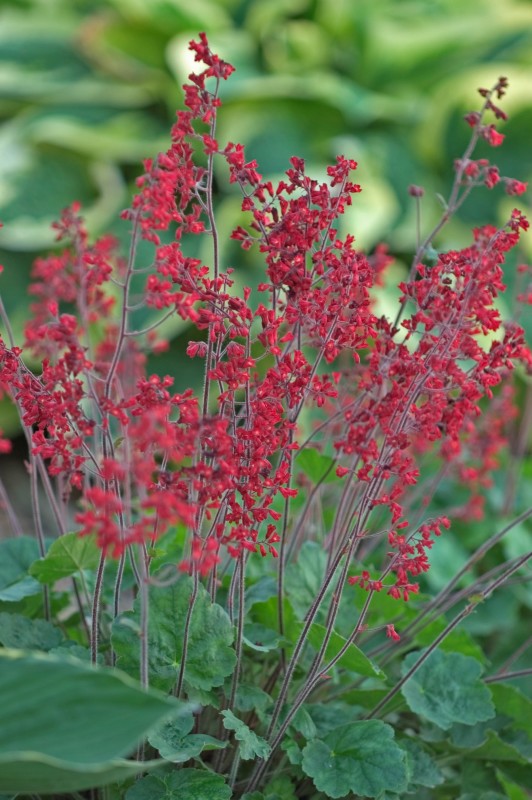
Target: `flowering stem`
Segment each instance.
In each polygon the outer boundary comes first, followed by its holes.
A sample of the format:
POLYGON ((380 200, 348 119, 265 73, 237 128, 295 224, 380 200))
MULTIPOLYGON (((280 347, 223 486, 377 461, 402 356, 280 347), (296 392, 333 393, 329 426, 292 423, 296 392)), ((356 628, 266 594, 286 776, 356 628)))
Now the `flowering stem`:
POLYGON ((91 639, 90 643, 91 653, 91 662, 96 665, 98 654, 99 632, 100 608, 101 596, 106 559, 105 551, 102 550, 97 570, 92 603, 91 628, 91 639))
POLYGON ((498 588, 515 572, 519 569, 532 558, 532 551, 520 558, 497 579, 485 589, 479 593, 479 598, 467 604, 436 638, 404 676, 367 716, 366 719, 374 718, 389 702, 400 690, 404 684, 408 681, 429 657, 431 654, 448 635, 469 615, 475 610, 478 603, 488 598, 490 594, 498 588))
POLYGON ((174 694, 178 699, 181 695, 183 686, 188 649, 191 621, 194 608, 198 593, 199 583, 199 576, 195 569, 192 578, 193 582, 193 586, 186 615, 184 628, 182 654, 178 677, 174 691, 174 694))
POLYGON ((486 677, 484 680, 485 683, 490 683, 501 682, 518 678, 525 677, 532 675, 532 668, 528 668, 530 669, 525 669, 507 673, 497 673, 491 676, 486 677))

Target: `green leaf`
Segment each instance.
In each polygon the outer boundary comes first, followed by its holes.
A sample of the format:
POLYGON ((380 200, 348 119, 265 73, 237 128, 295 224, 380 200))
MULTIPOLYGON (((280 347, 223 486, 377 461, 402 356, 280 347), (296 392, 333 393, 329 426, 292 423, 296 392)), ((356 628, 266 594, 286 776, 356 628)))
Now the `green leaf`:
POLYGON ((241 684, 237 689, 235 705, 238 710, 246 712, 256 709, 263 711, 272 703, 272 698, 268 694, 258 687, 241 684))
POLYGON ((47 795, 54 795, 106 786, 112 783, 121 782, 133 777, 139 773, 148 771, 164 763, 159 761, 135 762, 122 759, 111 759, 99 764, 81 764, 65 761, 38 753, 16 752, 5 756, 0 753, 0 789, 22 794, 35 793, 47 795))
POLYGON ((494 703, 499 713, 512 718, 513 727, 526 732, 531 740, 532 738, 532 701, 527 697, 517 688, 501 682, 497 682, 490 685, 494 703))
MULTIPOLYGON (((309 712, 305 706, 301 706, 296 713, 290 724, 292 728, 303 736, 307 740, 315 739, 317 735, 317 729, 313 719, 309 712)), ((289 707, 285 710, 290 711, 289 707)))
POLYGON ((223 777, 207 771, 191 769, 182 769, 165 775, 154 775, 144 778, 138 782, 126 792, 125 800, 230 800, 232 792, 230 788, 225 782, 223 777))
POLYGON ((30 649, 48 651, 60 645, 64 639, 62 632, 47 621, 39 619, 30 619, 19 614, 11 614, 3 612, 0 615, 0 642, 4 647, 20 649, 30 649))
MULTIPOLYGON (((484 665, 488 664, 488 660, 480 646, 469 632, 463 629, 455 629, 449 633, 438 647, 444 652, 455 652, 472 657, 484 665)), ((414 642, 417 647, 422 648, 429 646, 441 632, 445 629, 447 622, 444 618, 438 618, 425 627, 414 637, 414 642)))
POLYGON ((263 652, 268 652, 272 650, 277 650, 285 639, 278 632, 259 623, 250 623, 245 625, 244 630, 243 642, 248 647, 256 651, 263 652))
POLYGON ((530 795, 526 793, 526 791, 505 777, 501 771, 497 771, 497 777, 507 796, 508 800, 529 800, 530 795))
POLYGON ((264 788, 264 796, 265 800, 297 800, 294 787, 290 778, 286 775, 279 775, 268 782, 268 783, 264 788))
POLYGON ((226 743, 208 735, 200 734, 190 734, 194 723, 193 710, 198 708, 192 704, 186 704, 180 712, 178 717, 168 721, 160 728, 148 737, 149 743, 158 750, 161 757, 174 763, 183 763, 197 756, 205 749, 220 749, 226 747, 226 743))
POLYGON ((255 757, 263 758, 267 758, 271 749, 265 739, 256 735, 247 725, 240 720, 229 710, 226 710, 221 712, 224 719, 223 724, 225 728, 233 731, 236 739, 240 744, 240 757, 244 760, 249 760, 255 757))
MULTIPOLYGON (((376 665, 354 644, 350 644, 344 654, 336 664, 341 667, 357 674, 369 677, 384 677, 382 670, 376 665)), ((325 655, 324 664, 333 659, 346 644, 346 639, 336 632, 333 631, 326 649, 325 655)), ((311 627, 308 634, 308 642, 318 651, 323 641, 326 634, 326 627, 315 622, 311 627)))
POLYGON ((63 578, 68 577, 86 569, 93 569, 97 567, 101 552, 97 546, 95 536, 88 536, 80 537, 76 532, 65 534, 54 541, 50 547, 45 557, 34 562, 29 569, 30 575, 37 579, 41 583, 50 585, 63 578))
POLYGON ((137 765, 122 758, 131 752, 151 728, 178 708, 177 701, 154 692, 147 692, 121 672, 96 668, 73 659, 60 659, 46 654, 28 654, 15 650, 0 650, 0 791, 47 793, 76 791, 126 778, 145 768, 145 764, 137 765))
POLYGON ((303 751, 303 770, 313 781, 317 789, 332 798, 340 798, 351 794, 366 797, 377 797, 386 790, 400 792, 406 789, 408 781, 405 752, 393 741, 394 733, 390 726, 378 720, 369 720, 354 723, 337 728, 321 740, 315 740, 306 745, 303 751))
MULTIPOLYGON (((236 660, 235 653, 231 646, 234 636, 233 627, 227 614, 219 605, 212 603, 209 595, 203 586, 199 585, 193 608, 189 632, 185 680, 192 687, 206 691, 223 684, 225 678, 233 672, 236 660)), ((150 586, 149 619, 149 666, 152 686, 168 690, 173 686, 178 675, 182 656, 186 621, 193 588, 192 578, 182 575, 173 585, 162 587, 150 586)), ((140 600, 136 600, 134 611, 122 614, 113 622, 112 637, 113 647, 118 657, 118 665, 128 673, 136 676, 139 672, 140 600)))
POLYGON ((324 577, 327 563, 327 554, 324 548, 316 542, 306 541, 301 547, 296 563, 288 564, 286 570, 286 590, 293 607, 300 619, 303 619, 318 593, 324 577))
POLYGON ((487 730, 485 739, 480 746, 468 752, 467 757, 472 758, 479 759, 483 761, 510 761, 525 765, 530 760, 523 756, 519 749, 511 743, 504 741, 499 734, 492 730, 487 730))
POLYGON ((320 738, 337 728, 352 722, 354 717, 353 707, 341 702, 336 702, 332 701, 327 703, 305 704, 304 707, 310 715, 317 730, 317 737, 320 738))
POLYGON ((298 452, 295 467, 302 469, 307 476, 316 484, 321 480, 325 483, 333 482, 337 479, 334 468, 335 460, 321 453, 315 448, 308 447, 303 450, 298 452))
POLYGON ((39 555, 38 543, 33 538, 24 536, 0 541, 0 601, 11 602, 16 602, 26 597, 40 593, 43 587, 33 578, 28 576, 28 569, 39 555))
MULTIPOLYGON (((455 722, 471 725, 492 718, 495 713, 490 691, 480 679, 482 666, 476 659, 456 653, 445 653, 436 649, 406 683, 402 686, 402 693, 412 711, 433 722, 441 728, 448 729, 455 722)), ((419 660, 421 652, 409 653, 403 663, 403 675, 419 660)))
POLYGON ((444 782, 444 778, 436 764, 426 751, 415 741, 411 739, 402 739, 399 744, 407 752, 407 763, 409 775, 409 790, 416 786, 422 786, 430 788, 434 788, 444 782))

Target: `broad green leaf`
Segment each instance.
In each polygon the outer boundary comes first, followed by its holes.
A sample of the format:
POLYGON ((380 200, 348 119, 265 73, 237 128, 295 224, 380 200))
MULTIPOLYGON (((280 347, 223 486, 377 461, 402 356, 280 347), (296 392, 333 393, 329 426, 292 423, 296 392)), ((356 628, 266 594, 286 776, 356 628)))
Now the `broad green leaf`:
POLYGON ((303 619, 317 595, 322 584, 327 562, 327 554, 323 546, 314 541, 305 541, 298 554, 297 562, 288 564, 286 568, 286 577, 285 581, 286 591, 294 609, 300 618, 303 619))
POLYGON ((97 567, 101 552, 97 546, 94 535, 81 537, 73 531, 57 538, 50 547, 45 557, 34 562, 29 569, 30 574, 43 584, 54 584, 56 581, 86 569, 93 569, 97 567))
POLYGON ((317 739, 307 744, 303 751, 302 769, 313 781, 317 789, 332 798, 340 798, 350 795, 359 795, 365 797, 377 797, 387 790, 399 792, 406 790, 408 780, 405 752, 393 741, 394 733, 390 726, 378 720, 369 720, 354 723, 335 729, 321 740, 317 739))
POLYGON ((17 752, 4 755, 0 754, 0 789, 25 795, 30 793, 56 796, 106 786, 112 783, 124 781, 138 774, 160 766, 164 762, 158 761, 136 762, 123 759, 111 759, 99 764, 75 763, 32 752, 17 752))
POLYGON ((28 654, 21 651, 5 649, 0 652, 0 791, 11 791, 44 793, 79 790, 126 777, 139 771, 134 763, 122 761, 122 757, 129 754, 153 726, 179 709, 178 702, 152 691, 148 693, 123 673, 92 667, 77 660, 61 659, 46 654, 28 654))
POLYGON ((509 762, 500 762, 497 766, 503 774, 509 777, 513 781, 519 785, 524 787, 529 790, 532 790, 532 765, 525 765, 509 762))
POLYGON ((404 739, 399 742, 402 749, 406 751, 407 755, 407 762, 409 777, 409 786, 410 792, 414 786, 422 786, 430 788, 434 788, 443 783, 444 777, 434 761, 426 751, 415 741, 411 739, 404 739))
MULTIPOLYGON (((337 663, 341 667, 357 674, 369 677, 384 677, 382 670, 376 665, 354 644, 350 644, 342 657, 337 663)), ((325 653, 324 664, 333 659, 346 644, 346 639, 336 632, 333 631, 325 653)), ((326 627, 315 622, 311 627, 308 636, 309 643, 317 650, 319 650, 326 634, 326 627)))
MULTIPOLYGON (((285 582, 286 593, 295 612, 300 621, 305 620, 308 611, 322 587, 327 568, 327 554, 324 548, 320 543, 312 541, 305 541, 298 554, 296 562, 287 564, 285 582)), ((354 615, 353 602, 353 588, 349 586, 341 596, 335 624, 336 631, 347 636, 352 631, 354 615)), ((326 592, 323 601, 315 619, 315 624, 325 624, 329 606, 332 599, 336 579, 333 579, 326 592)))
POLYGON ((511 743, 504 741, 501 735, 492 730, 487 730, 484 742, 478 747, 473 750, 468 750, 467 757, 489 762, 498 761, 510 761, 525 765, 531 760, 523 756, 519 749, 511 743))
MULTIPOLYGON (((489 662, 480 646, 469 632, 463 629, 456 629, 449 633, 438 647, 444 652, 454 652, 475 658, 475 659, 485 665, 489 662)), ((414 639, 414 644, 421 648, 429 646, 440 633, 445 629, 447 622, 444 618, 438 618, 425 627, 414 639)))
POLYGON ((235 705, 238 710, 246 712, 254 709, 265 710, 268 705, 272 703, 272 698, 268 694, 258 687, 241 684, 237 689, 235 705))
POLYGON ((325 483, 333 482, 337 479, 334 467, 335 461, 331 458, 321 453, 313 447, 308 447, 303 450, 298 452, 295 464, 295 469, 302 469, 305 473, 315 484, 321 480, 325 483))
POLYGON ((30 566, 39 556, 39 551, 37 543, 33 538, 25 536, 6 540, 0 541, 0 601, 11 602, 16 602, 24 598, 40 593, 43 589, 38 582, 27 574, 30 566))
MULTIPOLYGON (((206 690, 222 685, 225 678, 233 672, 236 659, 232 644, 234 636, 233 628, 226 612, 218 605, 211 602, 209 595, 203 586, 199 585, 193 609, 189 632, 185 679, 188 685, 197 689, 206 690)), ((177 679, 182 655, 186 621, 193 585, 190 576, 181 576, 174 584, 164 587, 150 586, 148 646, 151 683, 158 688, 170 689, 177 679)), ((134 611, 122 614, 113 622, 112 637, 113 647, 118 657, 118 665, 129 674, 137 675, 139 671, 140 600, 136 600, 134 611)))
POLYGON ((285 639, 278 632, 258 623, 250 623, 245 625, 243 640, 244 644, 251 649, 261 652, 268 652, 272 650, 277 650, 285 639))
POLYGON ((272 576, 263 576, 255 583, 251 585, 249 589, 246 587, 244 606, 247 611, 257 603, 264 602, 276 596, 278 591, 277 582, 272 576))
POLYGON ((292 739, 289 735, 286 735, 281 744, 281 748, 285 753, 291 765, 301 766, 303 759, 303 754, 299 744, 292 739))
POLYGON ((0 615, 0 643, 5 647, 19 649, 29 649, 47 651, 59 646, 64 640, 62 631, 43 619, 30 619, 19 614, 11 614, 3 612, 0 615))
POLYGON ((264 796, 265 800, 297 800, 293 783, 287 775, 279 775, 268 782, 268 783, 264 788, 264 796))
POLYGON ((240 757, 244 760, 249 760, 255 757, 263 758, 267 758, 270 752, 270 748, 265 739, 256 735, 245 723, 240 720, 229 710, 225 710, 221 712, 224 719, 223 724, 225 728, 234 732, 235 739, 240 743, 240 757))
POLYGON ((499 713, 512 718, 512 726, 527 733, 530 739, 532 739, 532 700, 527 697, 517 688, 501 682, 492 683, 490 688, 495 706, 499 713))
POLYGON ((355 716, 353 707, 344 702, 334 701, 326 703, 305 704, 304 707, 310 715, 317 730, 317 737, 322 738, 333 730, 344 725, 351 723, 355 716))
MULTIPOLYGON (((316 738, 317 734, 317 729, 313 719, 309 712, 305 706, 301 706, 296 713, 290 724, 291 726, 307 740, 316 738)), ((285 710, 290 711, 289 707, 285 710)))
MULTIPOLYGON (((455 722, 471 725, 492 718, 495 713, 490 691, 481 680, 482 665, 475 659, 456 653, 445 653, 436 649, 406 683, 402 686, 402 693, 412 711, 433 722, 441 728, 448 729, 455 722)), ((409 653, 403 663, 403 674, 409 670, 421 656, 420 652, 409 653)))
POLYGON ((508 800, 529 800, 530 795, 526 791, 510 780, 501 772, 497 770, 497 777, 507 796, 508 800))
POLYGON ((125 800, 230 800, 232 793, 230 788, 225 782, 223 777, 207 771, 186 768, 163 775, 154 775, 146 777, 139 781, 126 792, 125 800))

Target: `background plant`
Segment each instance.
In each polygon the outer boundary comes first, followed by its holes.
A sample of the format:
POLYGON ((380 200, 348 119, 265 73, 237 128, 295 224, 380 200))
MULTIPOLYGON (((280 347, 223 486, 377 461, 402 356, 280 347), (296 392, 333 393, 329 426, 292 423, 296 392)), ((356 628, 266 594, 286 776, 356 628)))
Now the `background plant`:
MULTIPOLYGON (((472 246, 442 254, 425 266, 433 236, 419 242, 410 280, 399 286, 403 297, 395 321, 374 315, 369 289, 384 275, 390 260, 380 248, 369 261, 335 230, 335 222, 361 188, 348 175, 357 164, 341 156, 327 171, 328 184, 307 177, 303 159, 293 157, 283 183, 264 182, 239 145, 217 142, 218 85, 233 69, 210 52, 204 38, 192 48, 208 69, 186 86, 187 111, 179 112, 170 151, 148 162, 131 210, 132 244, 127 261, 115 261, 110 237, 90 245, 76 205, 64 213, 57 233, 71 248, 36 263, 32 292, 36 297, 25 339, 43 365, 41 376, 30 373, 14 343, 4 350, 2 375, 19 407, 31 448, 31 483, 40 558, 29 570, 46 588, 82 569, 74 591, 83 621, 86 572, 96 552, 69 534, 68 497, 72 488, 82 492, 86 510, 76 516, 82 534, 95 535, 102 554, 95 572, 89 637, 92 661, 98 660, 100 623, 106 651, 106 628, 115 617, 108 660, 150 684, 188 698, 180 716, 148 739, 167 761, 181 763, 214 749, 208 760, 238 793, 264 786, 264 768, 277 764, 279 743, 285 745, 283 793, 376 796, 444 783, 426 752, 392 741, 393 729, 363 715, 398 714, 402 731, 411 711, 432 728, 411 722, 420 739, 460 724, 478 732, 477 745, 504 732, 485 756, 488 778, 505 787, 490 765, 498 753, 521 767, 527 764, 527 742, 511 737, 523 720, 497 720, 493 698, 479 679, 483 657, 471 639, 450 637, 459 622, 525 564, 531 553, 501 562, 466 588, 467 601, 441 630, 430 618, 463 599, 458 583, 471 564, 432 602, 411 603, 435 539, 448 525, 446 495, 458 480, 467 491, 453 502, 453 516, 481 515, 483 494, 503 441, 500 419, 513 413, 511 397, 503 391, 483 413, 491 438, 483 439, 478 405, 517 363, 530 361, 519 326, 504 326, 492 302, 503 288, 501 265, 527 223, 517 210, 503 226, 478 229, 472 246), (268 265, 255 302, 234 292, 231 272, 223 271, 212 194, 215 156, 228 162, 230 182, 240 186, 252 228, 238 226, 231 236, 247 250, 257 245, 268 265), (141 326, 133 314, 144 306, 158 311, 158 322, 175 313, 205 333, 190 343, 187 354, 205 360, 203 393, 171 393, 171 378, 142 377, 145 347, 161 347, 153 338, 158 325, 141 326), (388 663, 389 641, 398 640, 396 614, 418 648, 406 661, 402 681, 367 659, 368 645, 388 663), (40 479, 63 537, 47 552, 37 491, 40 479), (338 696, 334 720, 318 725, 320 710, 304 704, 311 695, 329 697, 330 686, 338 696), (203 235, 212 244, 211 269, 204 267, 189 239, 203 235), (138 597, 133 611, 116 616, 131 584, 138 597), (151 265, 136 248, 140 237, 156 246, 151 265), (106 596, 105 564, 108 556, 119 559, 106 596), (402 685, 407 706, 388 707, 402 685), (260 693, 251 689, 267 666, 269 673, 260 693), (267 554, 277 557, 276 581, 269 572, 267 554), (159 232, 175 225, 173 241, 162 241, 159 232), (55 494, 43 464, 61 481, 55 494), (205 735, 217 718, 222 736, 205 735), (416 775, 415 760, 423 762, 429 777, 416 775), (236 746, 227 752, 226 731, 233 731, 236 746), (190 578, 173 579, 176 563, 190 578), (193 734, 193 710, 204 707, 193 734), (442 690, 452 680, 455 703, 442 690), (375 764, 369 779, 360 760, 375 764), (413 612, 396 609, 401 597, 413 612), (215 91, 206 91, 205 78, 215 81, 215 91), (254 771, 242 763, 258 756, 254 771), (453 649, 433 652, 442 641, 453 649)), ((482 113, 505 114, 495 105, 506 89, 503 79, 485 97, 484 111, 467 116, 473 131, 471 144, 455 165, 456 178, 437 232, 477 184, 504 185, 509 195, 522 195, 526 185, 501 173, 485 159, 471 160, 477 139, 500 145, 502 137, 482 113)), ((220 774, 184 769, 149 778, 128 790, 128 796, 189 790, 190 796, 230 796, 220 774)), ((26 576, 14 582, 16 601, 35 596, 40 586, 26 576)), ((44 615, 58 617, 62 598, 44 588, 44 615)), ((455 791, 460 778, 452 762, 440 795, 455 791)), ((19 643, 26 624, 15 613, 10 644, 19 643)), ((448 741, 432 756, 448 757, 448 741)), ((519 768, 510 775, 527 784, 519 768)))

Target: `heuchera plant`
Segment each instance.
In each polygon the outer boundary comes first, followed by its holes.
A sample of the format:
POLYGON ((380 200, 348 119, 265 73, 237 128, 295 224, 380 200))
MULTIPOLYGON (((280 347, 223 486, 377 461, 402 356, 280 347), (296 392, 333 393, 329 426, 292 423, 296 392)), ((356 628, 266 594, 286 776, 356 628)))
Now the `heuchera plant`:
MULTIPOLYGON (((478 227, 469 246, 428 257, 434 238, 476 187, 502 184, 509 195, 521 195, 527 187, 473 152, 479 138, 497 147, 504 138, 485 117, 506 118, 496 103, 506 92, 505 78, 482 92, 483 107, 465 118, 473 131, 438 225, 420 244, 400 290, 395 320, 376 315, 374 305, 391 260, 383 246, 369 257, 357 249, 353 235, 339 236, 337 221, 361 190, 351 177, 358 164, 340 155, 323 181, 308 177, 303 159, 295 157, 278 185, 263 179, 241 144, 216 140, 220 88, 234 68, 212 53, 204 33, 190 47, 204 71, 190 75, 168 151, 147 162, 131 207, 123 215, 132 228, 129 255, 121 259, 110 235, 90 243, 78 203, 65 210, 56 228, 64 250, 35 262, 30 315, 23 348, 16 343, 2 304, 5 334, 0 343, 0 377, 4 391, 16 405, 28 444, 28 467, 36 540, 22 535, 5 490, 2 497, 15 529, 3 555, 19 561, 1 610, 3 689, 11 693, 25 680, 3 721, 5 740, 0 749, 0 791, 16 793, 72 793, 107 785, 105 797, 223 800, 227 798, 459 797, 459 746, 481 747, 486 737, 460 745, 456 729, 477 731, 493 719, 492 736, 526 762, 525 747, 504 739, 510 708, 529 701, 503 683, 511 659, 498 677, 480 678, 487 661, 471 638, 454 630, 465 616, 524 565, 528 553, 463 586, 462 577, 528 512, 484 542, 446 588, 432 599, 420 593, 418 578, 430 568, 429 551, 456 519, 482 519, 484 497, 505 442, 505 423, 515 414, 511 374, 532 364, 520 325, 501 319, 496 300, 505 289, 502 264, 529 224, 517 208, 502 227, 478 227), (213 194, 215 164, 225 164, 231 182, 241 191, 243 219, 230 238, 260 253, 266 265, 258 287, 238 289, 238 273, 222 261, 213 194), (146 355, 166 347, 157 329, 176 314, 198 332, 186 353, 203 364, 203 390, 175 393, 172 377, 146 374, 146 355), (209 237, 213 253, 208 265, 190 254, 193 237, 209 237), (461 488, 455 506, 443 509, 436 496, 443 481, 461 488), (42 504, 48 504, 55 523, 51 544, 42 521, 42 504), (141 239, 153 244, 152 264, 137 254, 141 239), (148 309, 151 322, 140 328, 134 322, 137 309, 148 309)), ((498 791, 516 775, 492 772, 498 791)), ((409 192, 418 204, 424 190, 412 185, 409 192)))

